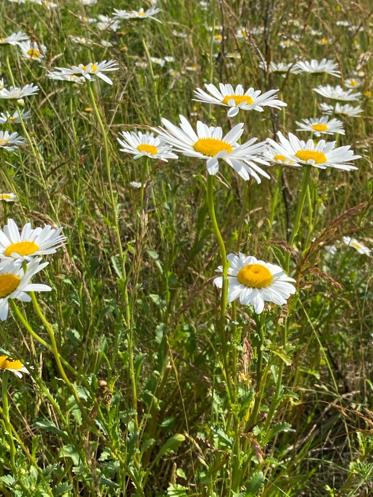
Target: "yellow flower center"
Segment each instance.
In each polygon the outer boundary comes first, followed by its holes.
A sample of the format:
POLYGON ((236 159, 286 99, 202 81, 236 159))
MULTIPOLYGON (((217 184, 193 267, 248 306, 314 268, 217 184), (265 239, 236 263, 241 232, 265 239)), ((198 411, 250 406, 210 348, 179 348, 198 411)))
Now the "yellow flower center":
POLYGON ((206 156, 214 157, 216 155, 220 152, 226 152, 230 153, 233 152, 233 147, 228 143, 222 140, 217 139, 213 138, 202 138, 195 142, 193 146, 194 150, 206 156))
POLYGON ((314 123, 316 124, 312 124, 311 127, 314 131, 318 131, 321 132, 326 131, 330 128, 329 127, 327 124, 323 123, 314 123))
POLYGON ((147 154, 155 155, 158 153, 158 149, 156 146, 149 144, 140 144, 137 146, 137 150, 140 152, 149 153, 147 154))
POLYGON ((311 160, 318 164, 322 164, 326 162, 327 158, 325 154, 321 152, 313 150, 300 150, 296 152, 295 156, 297 157, 301 160, 307 162, 311 160))
POLYGON ((0 370, 19 370, 23 368, 23 365, 21 361, 12 359, 7 356, 0 356, 0 370))
POLYGON ((250 105, 254 102, 253 98, 247 95, 226 95, 223 100, 223 103, 228 105, 231 100, 233 100, 235 104, 236 105, 245 104, 250 105))
POLYGON ((21 279, 16 275, 11 273, 3 273, 5 274, 0 274, 0 298, 2 298, 6 297, 16 290, 16 289, 20 283, 21 279))
POLYGON ((145 11, 142 9, 141 8, 138 12, 138 16, 143 17, 145 16, 145 11))
POLYGON ((95 63, 91 65, 91 71, 93 72, 97 72, 98 68, 97 63, 96 65, 95 63))
POLYGON ((350 244, 351 246, 357 250, 361 250, 363 247, 363 245, 357 241, 352 241, 350 244))
POLYGON ((40 51, 38 49, 34 48, 29 48, 31 49, 27 50, 27 55, 32 58, 39 58, 41 55, 40 51))
POLYGON ((350 86, 355 87, 358 85, 358 81, 357 81, 353 79, 351 79, 349 83, 350 83, 350 86))
POLYGON ((0 200, 9 200, 13 199, 13 195, 12 194, 8 194, 4 193, 5 194, 0 194, 0 200))
POLYGON ((240 269, 237 275, 237 280, 243 285, 250 288, 266 288, 271 284, 273 280, 273 276, 268 268, 260 264, 248 264, 240 269))
POLYGON ((283 155, 281 154, 277 154, 272 158, 277 161, 285 162, 288 159, 283 155))
POLYGON ((39 246, 36 243, 27 241, 21 241, 12 244, 8 246, 4 252, 4 255, 10 257, 13 253, 17 253, 18 255, 25 256, 31 255, 35 253, 35 252, 39 250, 39 246))
POLYGON ((3 146, 9 143, 9 138, 0 138, 0 146, 3 146))

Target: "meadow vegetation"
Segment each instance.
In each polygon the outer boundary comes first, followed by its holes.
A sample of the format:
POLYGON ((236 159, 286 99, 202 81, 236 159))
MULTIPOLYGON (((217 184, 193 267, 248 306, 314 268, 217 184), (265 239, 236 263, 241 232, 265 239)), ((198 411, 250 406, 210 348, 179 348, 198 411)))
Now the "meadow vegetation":
MULTIPOLYGON (((6 245, 5 228, 0 234, 0 359, 2 398, 0 413, 0 495, 22 497, 129 496, 142 497, 368 497, 373 488, 371 391, 373 310, 371 277, 372 111, 371 63, 372 5, 368 0, 292 0, 159 0, 150 18, 145 13, 153 4, 131 0, 51 0, 0 1, 0 132, 19 133, 21 142, 12 144, 8 135, 0 135, 0 192, 17 195, 0 197, 1 228, 13 218, 19 228, 31 222, 32 228, 50 226, 61 246, 37 257, 17 258, 6 245), (165 161, 153 156, 150 146, 140 158, 123 151, 124 132, 158 133, 162 117, 179 126, 179 115, 184 115, 194 129, 198 120, 227 132, 243 122, 242 146, 253 137, 265 143, 259 153, 268 165, 255 162, 268 178, 249 168, 247 181, 223 159, 219 159, 219 172, 208 170, 204 158, 188 156, 168 143, 165 151, 178 156, 165 161), (227 255, 240 253, 280 266, 289 278, 286 297, 264 302, 228 302, 227 255), (278 88, 276 98, 288 105, 246 110, 227 116, 228 107, 196 101, 196 91, 207 83, 241 85, 266 92, 278 88), (335 147, 349 146, 358 159, 349 161, 346 170, 323 166, 325 155, 307 151, 285 158, 267 139, 279 143, 278 131, 305 139, 336 141, 335 147), (328 85, 359 94, 356 100, 338 102, 362 109, 356 116, 335 113, 336 100, 325 98, 313 89, 328 85), (317 134, 327 128, 299 131, 300 120, 325 116, 338 118, 345 133, 317 134), (47 260, 49 265, 33 276, 33 281, 52 288, 32 287, 8 300, 9 288, 47 260), (337 77, 327 69, 313 73, 297 63, 325 58, 336 62, 337 77), (10 99, 5 90, 32 84, 38 86, 33 95, 10 99), (139 12, 136 19, 113 14, 114 9, 139 12), (3 41, 17 31, 27 35, 25 40, 3 41), (270 64, 289 63, 284 72, 270 64), (107 73, 101 61, 114 61, 107 73), (56 68, 78 68, 63 75, 56 68)), ((260 294, 275 278, 261 266, 265 279, 255 287, 260 294)), ((240 272, 241 291, 253 277, 240 272)), ((225 104, 233 106, 239 101, 227 98, 225 104)))

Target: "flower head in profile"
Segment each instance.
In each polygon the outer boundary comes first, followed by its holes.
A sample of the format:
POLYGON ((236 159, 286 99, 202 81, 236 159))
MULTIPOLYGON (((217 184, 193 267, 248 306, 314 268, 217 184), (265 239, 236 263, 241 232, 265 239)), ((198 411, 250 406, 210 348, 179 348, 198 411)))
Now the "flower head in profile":
POLYGON ((349 146, 336 147, 334 142, 327 142, 323 140, 315 142, 311 139, 306 141, 300 140, 290 132, 287 139, 280 131, 277 134, 279 142, 269 139, 267 141, 273 148, 277 154, 281 155, 288 161, 292 161, 300 165, 310 165, 320 169, 334 168, 348 171, 358 169, 349 162, 359 159, 360 155, 355 155, 349 146))
POLYGON ((25 144, 25 142, 24 138, 20 136, 17 132, 10 133, 7 131, 0 131, 0 148, 2 148, 9 151, 14 151, 20 146, 25 144))
POLYGON ((25 302, 30 302, 31 298, 27 292, 43 292, 52 290, 48 285, 31 283, 32 277, 47 266, 49 262, 40 263, 41 259, 39 258, 35 258, 24 267, 21 260, 7 260, 0 262, 0 320, 2 321, 7 320, 9 308, 9 299, 16 299, 25 302))
MULTIPOLYGON (((259 314, 263 311, 265 302, 271 302, 278 305, 284 305, 289 297, 297 291, 293 284, 295 280, 286 275, 283 269, 279 266, 257 259, 252 256, 247 256, 241 253, 237 254, 230 253, 227 258, 230 264, 228 271, 228 301, 230 302, 239 299, 240 303, 246 305, 252 305, 256 313, 259 314)), ((214 283, 218 288, 222 288, 223 283, 223 279, 221 276, 214 279, 214 283)), ((217 271, 222 272, 221 266, 217 271)))
POLYGON ((12 202, 16 202, 18 199, 16 194, 14 193, 0 193, 0 201, 3 201, 7 203, 12 202))
POLYGON ((324 86, 320 86, 313 89, 316 93, 326 98, 343 101, 355 101, 359 99, 361 95, 359 92, 355 93, 351 90, 345 90, 340 86, 338 85, 334 87, 330 85, 326 85, 324 86))
POLYGON ((0 113, 0 124, 16 124, 20 123, 29 119, 31 115, 31 111, 22 111, 24 110, 18 111, 18 110, 13 113, 8 112, 4 112, 0 113))
POLYGON ((21 231, 13 219, 8 219, 7 223, 0 232, 0 259, 24 259, 29 260, 33 257, 37 256, 53 254, 63 245, 66 239, 62 234, 62 228, 54 228, 49 225, 42 227, 32 228, 30 223, 25 224, 21 231))
POLYGON ((160 138, 160 137, 148 132, 144 133, 140 132, 124 132, 123 130, 117 140, 121 146, 120 151, 134 155, 135 160, 144 156, 154 159, 158 159, 167 162, 168 159, 178 159, 177 155, 173 153, 171 147, 160 138))
POLYGON ((323 134, 333 135, 336 134, 340 134, 344 135, 345 133, 343 126, 343 122, 335 118, 331 119, 327 117, 323 116, 324 117, 316 118, 304 119, 300 122, 297 121, 296 123, 299 127, 296 131, 309 132, 314 133, 317 137, 323 134))
POLYGON ((102 15, 98 15, 97 20, 96 27, 101 31, 105 31, 107 30, 116 32, 120 27, 120 25, 119 21, 109 16, 102 15))
POLYGON ((285 73, 295 74, 299 73, 299 69, 297 67, 295 62, 285 63, 281 62, 277 63, 271 62, 269 64, 261 62, 260 61, 259 66, 262 70, 263 70, 270 73, 274 73, 287 74, 285 73))
POLYGON ((348 236, 343 236, 343 242, 348 246, 353 248, 360 254, 370 256, 371 252, 371 249, 367 247, 356 239, 348 236))
POLYGON ((343 105, 337 102, 335 108, 331 105, 324 103, 320 103, 320 108, 323 113, 329 115, 333 114, 351 117, 358 117, 364 110, 359 106, 354 107, 348 104, 343 105))
POLYGON ((167 143, 173 147, 176 152, 179 152, 188 157, 200 158, 206 161, 207 170, 210 175, 214 175, 218 173, 219 169, 219 160, 223 160, 235 170, 244 180, 249 180, 252 176, 259 184, 261 180, 260 175, 269 178, 271 177, 257 165, 269 165, 263 158, 262 153, 265 146, 264 142, 256 143, 258 138, 253 138, 242 144, 237 143, 244 131, 244 124, 240 123, 233 127, 227 134, 223 136, 222 128, 218 127, 210 127, 200 121, 197 122, 196 132, 188 121, 184 116, 180 116, 180 127, 176 126, 166 119, 162 119, 163 128, 155 128, 155 130, 162 138, 167 143))
POLYGON ((325 73, 340 78, 341 74, 336 63, 334 61, 323 58, 323 59, 319 61, 314 59, 310 61, 297 61, 296 66, 298 72, 302 73, 321 74, 325 73))
POLYGON ((205 87, 207 92, 199 88, 195 92, 196 100, 205 103, 221 105, 229 108, 227 113, 228 117, 233 117, 238 114, 239 110, 255 110, 260 112, 264 111, 263 107, 267 107, 280 108, 286 106, 287 104, 276 98, 278 90, 271 90, 262 94, 260 90, 254 90, 252 87, 245 91, 242 85, 238 85, 234 88, 232 85, 219 83, 219 88, 212 84, 206 84, 205 87))
POLYGON ((48 75, 52 79, 57 79, 78 82, 90 81, 97 77, 109 84, 112 85, 112 80, 104 73, 119 70, 118 64, 112 60, 99 62, 85 64, 81 64, 67 68, 57 67, 48 75), (76 80, 77 76, 83 79, 81 80, 76 80))
POLYGON ((22 99, 29 96, 35 95, 39 90, 38 86, 33 84, 28 84, 21 88, 17 87, 11 87, 8 89, 3 86, 0 90, 0 99, 5 99, 9 100, 13 99, 17 100, 22 99))
POLYGON ((22 378, 23 374, 24 373, 29 374, 29 372, 22 362, 21 361, 17 359, 13 359, 6 355, 0 355, 0 371, 9 371, 16 375, 17 377, 22 378))
POLYGON ((18 45, 22 42, 25 42, 29 40, 29 38, 26 33, 19 31, 18 31, 6 37, 0 37, 0 45, 10 45, 14 46, 18 45))
POLYGON ((141 8, 137 11, 135 10, 129 11, 117 9, 114 9, 114 17, 121 20, 137 19, 141 19, 150 18, 159 22, 159 20, 153 16, 159 13, 161 9, 155 6, 150 7, 149 9, 145 10, 141 8))
POLYGON ((47 50, 46 46, 35 42, 28 39, 27 41, 19 43, 19 46, 22 52, 23 58, 39 62, 43 60, 45 56, 47 50))

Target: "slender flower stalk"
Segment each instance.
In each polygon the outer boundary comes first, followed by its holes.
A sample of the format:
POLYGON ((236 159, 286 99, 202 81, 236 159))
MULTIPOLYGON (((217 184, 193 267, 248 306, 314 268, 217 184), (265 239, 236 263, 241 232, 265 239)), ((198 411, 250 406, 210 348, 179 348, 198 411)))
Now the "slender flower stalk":
POLYGON ((2 378, 2 410, 3 414, 4 422, 9 440, 10 464, 11 462, 12 471, 15 472, 16 470, 15 462, 16 448, 14 442, 12 433, 13 429, 9 414, 8 384, 8 372, 4 371, 2 378))

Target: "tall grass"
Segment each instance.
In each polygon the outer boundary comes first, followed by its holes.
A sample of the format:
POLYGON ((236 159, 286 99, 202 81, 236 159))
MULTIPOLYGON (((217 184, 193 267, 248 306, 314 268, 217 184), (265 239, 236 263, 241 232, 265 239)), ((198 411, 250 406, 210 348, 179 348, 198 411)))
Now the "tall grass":
MULTIPOLYGON (((372 105, 369 75, 372 27, 371 8, 369 1, 218 1, 172 0, 160 1, 159 23, 150 19, 122 22, 119 32, 102 31, 79 18, 139 7, 134 1, 101 0, 94 6, 84 7, 77 1, 59 1, 56 10, 29 3, 18 5, 5 0, 0 3, 0 37, 21 29, 49 48, 46 59, 40 64, 22 59, 17 47, 0 46, 0 72, 8 85, 39 84, 40 94, 24 100, 33 117, 16 128, 27 140, 27 146, 14 153, 1 150, 1 190, 17 192, 19 203, 2 205, 2 220, 62 225, 68 241, 64 250, 51 257, 45 278, 54 290, 30 304, 13 306, 10 318, 0 327, 2 352, 26 361, 31 374, 20 380, 3 371, 1 378, 0 494, 6 496, 38 496, 277 497, 367 497, 372 489, 372 414, 369 410, 372 323, 370 259, 339 242, 347 234, 371 244, 371 161, 372 105), (301 211, 302 171, 276 166, 267 169, 273 180, 244 182, 224 165, 216 178, 207 177, 204 162, 181 157, 168 163, 132 158, 120 152, 116 139, 120 131, 159 125, 161 116, 176 122, 178 113, 230 129, 224 108, 207 106, 193 101, 193 90, 205 82, 229 82, 262 89, 279 88, 288 107, 283 111, 241 112, 234 122, 246 122, 245 137, 274 138, 277 131, 296 131, 296 120, 319 115, 319 99, 312 90, 319 83, 338 84, 332 76, 270 74, 259 69, 259 61, 291 61, 330 58, 339 62, 343 80, 358 70, 363 83, 362 117, 345 119, 346 135, 338 140, 362 156, 355 172, 311 170, 301 211), (297 292, 284 307, 270 306, 258 317, 250 307, 226 303, 211 282, 225 252, 245 252, 283 266, 297 281, 297 292), (80 86, 46 79, 47 68, 112 59, 120 64, 112 87, 98 81, 80 86), (262 28, 242 39, 236 35, 239 28, 262 28), (74 43, 69 34, 92 40, 89 46, 74 43), (162 67, 152 58, 174 57, 162 67), (338 249, 334 255, 324 249, 335 243, 338 249), (214 32, 224 35, 221 44, 214 41, 214 32), (337 20, 349 21, 351 28, 336 25, 337 20), (144 185, 138 189, 131 187, 133 180, 144 185), (112 47, 102 47, 102 40, 111 41, 112 47)), ((11 103, 0 100, 1 111, 17 108, 11 103)))

